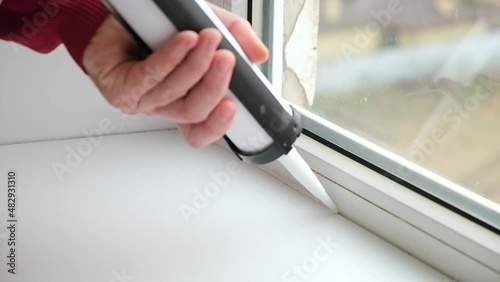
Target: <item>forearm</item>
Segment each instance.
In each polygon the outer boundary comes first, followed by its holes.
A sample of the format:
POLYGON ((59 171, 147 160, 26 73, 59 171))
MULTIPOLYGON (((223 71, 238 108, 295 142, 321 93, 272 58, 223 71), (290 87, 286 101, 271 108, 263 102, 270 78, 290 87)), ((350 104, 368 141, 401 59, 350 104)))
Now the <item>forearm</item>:
POLYGON ((81 66, 83 52, 108 13, 98 0, 4 0, 0 0, 0 39, 11 41, 21 44, 41 53, 47 53, 51 51, 61 44, 64 44, 75 61, 81 66))

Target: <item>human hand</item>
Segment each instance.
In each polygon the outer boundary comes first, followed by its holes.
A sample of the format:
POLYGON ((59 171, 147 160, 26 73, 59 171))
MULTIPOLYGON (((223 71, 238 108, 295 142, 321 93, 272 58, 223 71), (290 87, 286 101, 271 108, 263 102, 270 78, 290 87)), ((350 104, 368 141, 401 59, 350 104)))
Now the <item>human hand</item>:
MULTIPOLYGON (((166 117, 177 123, 181 134, 192 147, 198 148, 203 147, 221 138, 230 127, 236 111, 236 105, 232 101, 225 99, 235 63, 235 57, 229 50, 216 50, 223 36, 215 29, 206 29, 198 33, 191 31, 180 32, 161 49, 143 59, 139 47, 125 29, 110 15, 103 23, 89 44, 83 56, 83 64, 89 76, 110 104, 131 115, 140 114, 166 117)), ((258 38, 247 21, 218 7, 211 7, 240 44, 251 61, 257 64, 268 59, 267 49, 258 38)))

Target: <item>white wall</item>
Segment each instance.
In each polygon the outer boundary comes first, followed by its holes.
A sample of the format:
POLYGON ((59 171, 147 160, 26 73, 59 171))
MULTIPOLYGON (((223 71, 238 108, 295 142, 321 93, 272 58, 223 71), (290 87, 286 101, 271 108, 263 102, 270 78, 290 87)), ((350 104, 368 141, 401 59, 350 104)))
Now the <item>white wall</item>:
POLYGON ((48 55, 38 54, 26 48, 6 42, 0 41, 0 145, 39 140, 48 140, 66 138, 81 137, 83 131, 94 131, 99 128, 102 121, 111 122, 114 129, 110 134, 172 128, 173 124, 164 119, 145 117, 126 117, 112 109, 102 97, 92 83, 72 60, 63 46, 48 55))

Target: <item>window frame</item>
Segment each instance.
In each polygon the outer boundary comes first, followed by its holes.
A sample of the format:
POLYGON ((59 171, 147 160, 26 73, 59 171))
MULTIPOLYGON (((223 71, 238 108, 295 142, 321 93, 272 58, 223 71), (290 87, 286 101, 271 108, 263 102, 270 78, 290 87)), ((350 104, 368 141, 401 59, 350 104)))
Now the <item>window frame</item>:
MULTIPOLYGON (((491 281, 500 280, 500 220, 490 213, 497 207, 481 199, 470 200, 468 193, 464 193, 450 202, 441 200, 448 197, 449 189, 446 185, 456 185, 406 161, 406 163, 414 172, 415 179, 408 179, 397 174, 397 170, 405 160, 370 143, 339 127, 335 127, 303 109, 297 108, 303 114, 304 136, 300 138, 296 145, 313 169, 319 176, 330 194, 341 208, 341 215, 409 253, 435 268, 458 280, 470 280, 491 281), (458 202, 474 212, 470 214, 452 206, 458 202), (421 239, 418 241, 406 241, 407 236, 421 239), (437 189, 439 193, 438 197, 429 193, 433 189, 437 189), (373 210, 369 213, 363 213, 358 209, 373 210), (388 166, 392 166, 392 170, 384 169, 388 166), (434 246, 430 252, 428 246, 434 246), (390 232, 396 230, 402 232, 390 232)), ((265 40, 266 21, 272 20, 272 28, 282 26, 275 31, 283 35, 284 1, 249 0, 252 6, 252 21, 257 32, 265 40), (273 17, 264 15, 264 4, 272 6, 273 17)), ((282 95, 281 75, 283 67, 283 38, 279 35, 277 41, 267 40, 271 50, 271 60, 262 68, 278 90, 278 96, 282 95)), ((287 183, 292 187, 310 196, 278 163, 266 166, 263 170, 287 183)))
POLYGON ((327 125, 327 121, 322 122, 302 109, 302 119, 305 135, 362 164, 374 171, 429 199, 489 230, 500 235, 500 221, 498 205, 452 182, 437 175, 369 142, 334 125, 327 125))

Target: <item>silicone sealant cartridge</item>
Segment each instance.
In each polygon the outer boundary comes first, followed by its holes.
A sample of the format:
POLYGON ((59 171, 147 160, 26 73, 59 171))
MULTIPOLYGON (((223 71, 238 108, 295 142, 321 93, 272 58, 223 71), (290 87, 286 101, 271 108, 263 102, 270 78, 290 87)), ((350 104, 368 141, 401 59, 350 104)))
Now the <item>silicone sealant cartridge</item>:
POLYGON ((174 36, 180 31, 189 30, 198 32, 209 27, 218 29, 224 36, 219 48, 232 51, 236 57, 236 64, 230 84, 230 91, 226 95, 226 99, 230 99, 236 103, 237 111, 232 125, 226 134, 225 138, 230 147, 240 159, 252 164, 266 164, 278 159, 292 150, 292 146, 301 132, 300 117, 291 107, 280 100, 273 94, 273 86, 256 66, 251 63, 237 42, 204 0, 101 0, 107 9, 119 20, 146 52, 150 53, 162 47, 174 36))

